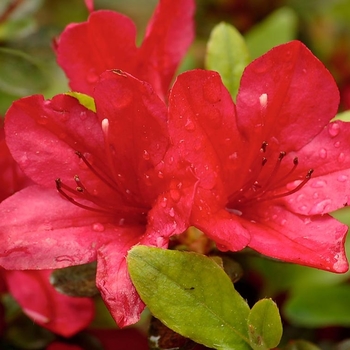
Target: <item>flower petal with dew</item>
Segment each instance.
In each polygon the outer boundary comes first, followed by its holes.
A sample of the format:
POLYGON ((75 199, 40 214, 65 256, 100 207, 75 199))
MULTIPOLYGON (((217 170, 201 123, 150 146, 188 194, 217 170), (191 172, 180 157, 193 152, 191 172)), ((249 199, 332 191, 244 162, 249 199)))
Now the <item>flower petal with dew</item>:
POLYGON ((348 228, 327 214, 346 205, 350 197, 350 157, 347 151, 350 147, 350 124, 330 121, 336 113, 339 101, 338 89, 331 75, 317 58, 301 42, 295 41, 274 48, 248 65, 243 74, 235 106, 216 72, 196 70, 180 75, 174 85, 169 98, 169 129, 175 146, 181 155, 191 163, 195 175, 199 178, 191 222, 215 241, 220 249, 236 251, 247 246, 274 258, 342 273, 348 269, 343 243, 348 228))
POLYGON ((160 97, 165 98, 169 89, 169 85, 180 62, 193 39, 194 33, 194 0, 161 0, 157 6, 146 30, 145 37, 140 47, 136 47, 136 31, 134 23, 124 15, 108 10, 104 10, 92 12, 87 22, 76 24, 70 24, 59 37, 56 44, 57 61, 65 72, 70 81, 70 86, 73 90, 92 95, 94 87, 100 74, 109 69, 120 69, 126 71, 134 76, 151 84, 160 97))
POLYGON ((136 322, 144 306, 137 294, 126 271, 125 256, 132 246, 139 243, 166 248, 170 236, 184 231, 188 226, 196 179, 186 162, 180 168, 177 152, 171 148, 167 127, 167 108, 150 85, 120 71, 111 71, 103 73, 93 95, 96 105, 96 112, 86 108, 73 96, 59 95, 50 100, 45 101, 42 96, 31 96, 14 102, 6 115, 5 128, 8 145, 14 157, 24 171, 37 185, 28 187, 4 201, 0 207, 0 265, 8 269, 51 269, 97 261, 97 284, 107 305, 118 324, 124 326, 136 322))

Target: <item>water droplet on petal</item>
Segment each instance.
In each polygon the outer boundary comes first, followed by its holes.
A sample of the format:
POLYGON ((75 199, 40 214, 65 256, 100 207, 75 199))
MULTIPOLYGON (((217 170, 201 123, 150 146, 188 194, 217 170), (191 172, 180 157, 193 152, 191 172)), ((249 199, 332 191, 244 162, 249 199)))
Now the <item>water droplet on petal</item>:
POLYGON ((36 322, 41 323, 49 323, 50 321, 50 319, 44 315, 38 312, 27 308, 23 308, 23 311, 31 318, 36 322))
POLYGON ((316 188, 321 188, 326 186, 327 184, 327 182, 323 180, 315 180, 311 182, 311 187, 316 188))
POLYGON ((170 195, 171 199, 175 202, 178 202, 180 200, 181 196, 181 195, 180 191, 179 191, 175 189, 171 189, 170 191, 170 195))
POLYGON ((282 219, 281 221, 281 225, 284 226, 287 222, 287 220, 286 219, 282 219))
POLYGON ((103 232, 105 229, 104 225, 100 223, 95 223, 92 225, 92 229, 97 232, 103 232))
POLYGON ((195 130, 195 126, 194 122, 190 119, 187 119, 187 121, 185 125, 185 129, 188 131, 193 131, 195 130))
POLYGON ((171 207, 169 211, 169 215, 172 217, 175 217, 175 211, 173 207, 171 207))
POLYGON ((96 83, 98 80, 98 75, 95 69, 94 70, 93 68, 89 70, 87 75, 86 78, 89 83, 96 83))
POLYGON ((332 202, 330 199, 325 199, 315 204, 311 209, 309 213, 309 214, 313 215, 326 213, 328 208, 332 202))
POLYGON ((319 154, 320 158, 325 159, 327 158, 327 150, 324 148, 323 148, 319 150, 319 154))
POLYGON ((142 159, 149 160, 150 158, 150 156, 148 151, 146 150, 144 150, 143 153, 142 157, 144 158, 142 159))
POLYGON ((334 137, 338 135, 340 131, 340 126, 337 122, 333 122, 328 125, 328 131, 331 137, 334 137))
POLYGON ((319 198, 319 193, 318 192, 314 192, 313 197, 315 199, 319 198))
POLYGON ((305 212, 307 210, 307 206, 303 205, 299 207, 299 210, 303 212, 305 212))
POLYGON ((174 160, 174 157, 170 156, 172 157, 169 157, 168 162, 169 165, 173 164, 174 160))
POLYGON ((46 125, 48 122, 48 117, 46 115, 42 115, 36 120, 38 124, 42 125, 46 125))
POLYGON ((162 171, 158 171, 158 174, 157 174, 160 179, 163 179, 164 177, 164 173, 162 171))
POLYGON ((337 179, 339 182, 344 182, 348 180, 348 176, 343 174, 341 175, 339 175, 337 179))
POLYGON ((340 146, 340 142, 338 141, 334 143, 334 147, 337 148, 341 147, 340 146))
POLYGON ((165 197, 163 197, 160 203, 160 204, 164 209, 167 205, 167 198, 165 197))
POLYGON ((81 120, 85 120, 87 117, 87 112, 85 111, 81 111, 79 115, 79 116, 81 120))
POLYGON ((338 161, 339 163, 343 163, 345 159, 345 154, 341 152, 338 157, 338 161))

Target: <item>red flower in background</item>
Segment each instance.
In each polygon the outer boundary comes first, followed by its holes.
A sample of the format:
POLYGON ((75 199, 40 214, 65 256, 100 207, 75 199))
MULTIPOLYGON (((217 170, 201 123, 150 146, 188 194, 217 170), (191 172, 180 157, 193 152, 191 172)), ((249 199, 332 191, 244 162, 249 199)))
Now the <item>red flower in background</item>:
POLYGON ((191 163, 195 174, 200 180, 196 193, 191 222, 215 241, 220 249, 236 251, 248 246, 266 255, 286 261, 344 273, 348 268, 343 246, 347 228, 327 214, 346 205, 350 199, 350 125, 342 122, 328 122, 336 115, 339 99, 338 89, 331 75, 302 43, 296 41, 274 48, 245 68, 235 106, 217 73, 199 70, 185 73, 177 78, 169 98, 169 128, 174 144, 180 154, 191 163))
POLYGON ((166 107, 149 85, 121 71, 103 73, 93 93, 97 113, 86 108, 75 98, 65 95, 59 95, 45 102, 42 96, 33 96, 16 101, 10 108, 6 116, 5 126, 7 142, 13 156, 28 176, 38 184, 26 188, 4 201, 0 207, 0 265, 8 269, 51 269, 97 261, 97 285, 116 322, 121 326, 136 322, 144 306, 130 280, 127 270, 125 257, 132 246, 139 243, 162 247, 166 247, 170 236, 182 232, 187 228, 193 197, 195 179, 185 163, 181 169, 177 165, 177 151, 172 152, 167 128, 166 107))
POLYGON ((69 79, 72 90, 81 92, 91 95, 100 74, 107 70, 114 69, 120 69, 129 73, 140 79, 150 83, 162 99, 167 95, 169 85, 180 62, 193 39, 194 33, 193 15, 194 11, 194 0, 161 0, 158 5, 147 27, 145 37, 140 46, 136 48, 136 29, 134 24, 128 17, 112 11, 104 10, 92 12, 87 22, 76 24, 70 24, 61 35, 56 44, 57 60, 69 79))

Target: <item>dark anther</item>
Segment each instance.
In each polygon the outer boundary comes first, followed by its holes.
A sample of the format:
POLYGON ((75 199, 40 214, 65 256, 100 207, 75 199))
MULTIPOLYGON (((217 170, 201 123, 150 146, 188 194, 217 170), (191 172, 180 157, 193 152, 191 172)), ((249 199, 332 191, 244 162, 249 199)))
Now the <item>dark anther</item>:
POLYGON ((298 165, 298 161, 299 163, 298 158, 299 157, 296 157, 293 159, 293 163, 295 166, 298 165))
POLYGON ((266 156, 265 158, 264 156, 262 159, 262 166, 264 166, 266 164, 267 160, 266 156))
POLYGON ((279 155, 278 160, 280 161, 286 156, 286 152, 282 151, 281 151, 279 155))
POLYGON ((262 141, 264 142, 262 143, 260 151, 264 153, 265 153, 267 148, 268 144, 266 141, 262 141))

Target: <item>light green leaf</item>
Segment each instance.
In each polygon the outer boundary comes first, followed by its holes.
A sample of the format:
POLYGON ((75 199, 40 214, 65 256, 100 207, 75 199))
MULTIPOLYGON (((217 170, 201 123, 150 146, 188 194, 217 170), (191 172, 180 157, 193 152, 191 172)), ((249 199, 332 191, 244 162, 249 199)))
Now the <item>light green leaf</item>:
POLYGON ((97 112, 96 111, 95 103, 93 98, 85 94, 77 92, 67 92, 66 95, 72 96, 78 100, 80 104, 89 110, 93 112, 97 112))
POLYGON ((308 286, 307 288, 295 290, 287 301, 283 310, 285 315, 289 321, 299 326, 310 327, 342 326, 349 327, 350 325, 350 285, 345 284, 343 285, 338 285, 328 286, 320 285, 308 286))
POLYGON ((196 253, 167 250, 143 246, 135 246, 128 254, 127 259, 128 267, 131 278, 142 300, 146 303, 152 314, 167 326, 178 333, 210 348, 225 350, 250 350, 247 326, 247 320, 249 312, 249 307, 242 297, 236 292, 231 281, 220 266, 211 259, 205 256, 196 253))
POLYGON ((205 61, 205 65, 207 69, 219 72, 224 84, 229 91, 234 100, 237 94, 242 74, 245 67, 249 64, 250 60, 249 53, 244 40, 240 33, 232 26, 226 23, 222 22, 215 27, 212 31, 207 46, 207 51, 205 61))
POLYGON ((287 7, 283 7, 275 11, 262 22, 254 26, 245 36, 247 45, 252 58, 257 58, 275 46, 285 43, 296 38, 297 30, 297 16, 293 10, 287 7))
POLYGON ((248 318, 248 328, 251 345, 254 350, 261 350, 270 349, 276 347, 279 343, 281 339, 283 330, 278 308, 276 304, 270 299, 262 299, 257 302, 252 308, 248 318))
POLYGON ((350 111, 348 110, 337 114, 333 119, 332 121, 337 120, 339 120, 345 122, 349 122, 350 120, 350 111))

